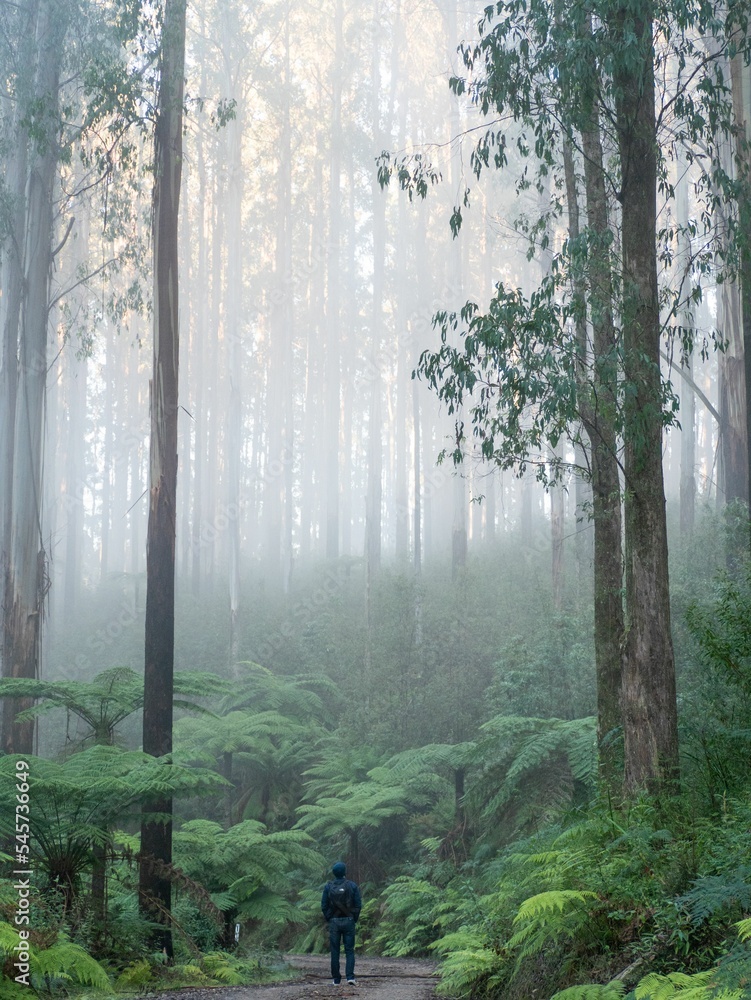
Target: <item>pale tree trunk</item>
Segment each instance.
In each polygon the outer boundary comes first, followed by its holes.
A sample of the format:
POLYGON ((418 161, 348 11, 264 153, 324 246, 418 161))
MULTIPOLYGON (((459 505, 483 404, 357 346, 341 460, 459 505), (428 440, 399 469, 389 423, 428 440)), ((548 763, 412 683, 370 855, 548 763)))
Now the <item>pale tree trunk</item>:
MULTIPOLYGON (((395 546, 397 561, 407 562, 409 558, 410 538, 410 524, 408 494, 409 456, 408 452, 409 414, 409 383, 410 379, 408 314, 409 310, 409 284, 406 235, 408 230, 407 209, 407 200, 403 197, 398 200, 398 232, 395 263, 397 275, 396 300, 396 344, 397 354, 395 488, 395 546)), ((405 148, 407 140, 408 90, 405 81, 400 81, 399 148, 405 148)), ((392 74, 398 74, 400 48, 395 42, 392 74)), ((399 37, 401 38, 401 23, 399 23, 399 37)))
MULTIPOLYGON (((181 544, 176 549, 176 575, 178 580, 184 580, 187 585, 184 590, 190 590, 190 576, 192 564, 192 551, 191 510, 193 470, 193 434, 195 417, 192 392, 194 380, 194 367, 198 359, 195 338, 195 316, 192 310, 192 299, 189 292, 183 295, 182 306, 182 330, 183 344, 187 346, 184 355, 187 361, 183 371, 183 384, 187 387, 186 398, 187 405, 183 405, 184 420, 178 422, 178 449, 181 459, 178 470, 177 495, 181 498, 179 528, 177 532, 181 544)), ((184 281, 189 289, 194 278, 193 259, 193 245, 196 235, 191 226, 191 215, 186 197, 182 201, 178 226, 179 237, 178 264, 179 273, 184 276, 184 281)), ((181 182, 187 191, 190 186, 188 179, 184 177, 181 182)))
POLYGON ((654 65, 651 0, 640 0, 636 7, 618 9, 613 26, 616 45, 634 46, 633 37, 640 46, 640 58, 632 66, 620 61, 615 70, 617 132, 622 174, 622 240, 623 266, 624 378, 628 387, 624 411, 625 471, 625 584, 627 617, 623 681, 623 710, 625 745, 625 788, 630 794, 644 788, 655 792, 673 786, 678 774, 677 711, 669 597, 668 554, 662 460, 660 325, 656 254, 656 191, 657 173, 654 65))
MULTIPOLYGON (((452 546, 452 579, 456 580, 466 565, 467 551, 467 484, 465 476, 456 471, 453 485, 452 546)), ((452 241, 449 259, 451 294, 455 301, 463 301, 464 287, 460 236, 456 236, 452 241)), ((458 201, 462 182, 461 148, 455 143, 452 147, 450 171, 452 196, 458 201)), ((458 35, 456 8, 450 3, 444 14, 449 51, 449 59, 453 60, 454 54, 453 46, 458 35)), ((452 94, 451 99, 449 121, 449 141, 459 134, 461 128, 458 97, 452 94)), ((457 415, 457 420, 461 420, 461 410, 457 415)))
MULTIPOLYGON (((216 531, 210 530, 216 526, 218 515, 218 485, 220 481, 220 457, 222 450, 220 435, 221 421, 216 419, 207 421, 205 457, 205 498, 203 522, 208 529, 202 541, 202 579, 209 592, 213 592, 217 570, 217 558, 216 531)), ((218 163, 227 161, 227 136, 224 128, 219 134, 215 156, 214 182, 212 191, 211 208, 213 215, 211 227, 211 268, 210 285, 211 291, 210 330, 219 331, 223 323, 222 307, 223 303, 222 258, 225 236, 225 216, 218 163)), ((221 352, 218 344, 216 349, 210 350, 206 386, 206 406, 209 413, 221 413, 224 388, 221 382, 220 363, 221 352)))
MULTIPOLYGON (((682 361, 683 372, 687 377, 682 379, 680 389, 681 458, 680 471, 680 505, 679 520, 681 533, 685 536, 690 536, 694 527, 696 491, 695 469, 696 459, 695 429, 696 417, 696 402, 693 381, 693 348, 682 361)), ((678 156, 677 166, 679 174, 676 186, 676 205, 679 230, 681 230, 678 258, 684 273, 681 292, 684 303, 681 307, 679 317, 681 327, 691 329, 693 325, 689 296, 691 288, 690 270, 692 254, 690 237, 687 231, 689 217, 687 164, 684 157, 678 156)))
MULTIPOLYGON (((554 483, 549 490, 550 502, 551 532, 551 571, 553 606, 556 612, 561 612, 563 608, 564 582, 564 542, 565 520, 565 494, 562 486, 558 483, 554 483)), ((558 457, 558 449, 552 449, 551 456, 555 464, 558 457)))
MULTIPOLYGON (((751 180, 751 152, 748 147, 751 140, 751 67, 745 63, 743 55, 736 55, 731 61, 732 98, 738 148, 736 160, 742 186, 738 206, 742 233, 748 234, 751 223, 751 196, 748 191, 751 180)), ((745 481, 734 485, 734 490, 744 489, 739 497, 749 504, 749 477, 751 473, 751 253, 746 240, 742 243, 740 258, 740 283, 744 370, 745 404, 745 481)), ((736 404, 740 394, 736 388, 736 404)))
POLYGON ((420 411, 418 385, 417 378, 412 383, 412 403, 414 444, 413 448, 414 456, 413 482, 414 486, 413 533, 413 565, 415 573, 420 576, 422 564, 421 515, 421 444, 420 411))
POLYGON ((289 25, 290 3, 285 7, 284 24, 285 51, 280 89, 282 99, 277 186, 277 215, 275 255, 274 294, 270 318, 270 361, 267 402, 267 459, 265 473, 265 521, 266 571, 275 579, 281 579, 285 589, 289 578, 291 552, 288 548, 288 526, 294 513, 289 507, 289 495, 286 472, 292 459, 292 429, 290 422, 288 403, 290 388, 294 289, 291 270, 291 208, 292 194, 291 175, 292 169, 290 99, 290 29, 289 25))
MULTIPOLYGON (((46 559, 42 536, 42 439, 47 363, 49 282, 52 259, 53 193, 59 154, 58 133, 58 103, 60 71, 68 16, 66 5, 57 1, 42 5, 36 20, 35 42, 37 57, 34 91, 35 104, 47 112, 37 127, 42 129, 29 151, 23 262, 23 291, 20 314, 20 353, 14 431, 12 489, 12 527, 5 590, 3 663, 5 676, 32 678, 38 676, 39 648, 46 577, 46 559)), ((34 723, 15 724, 14 715, 25 703, 5 701, 3 711, 3 745, 4 751, 30 755, 34 748, 34 723)))
POLYGON ((100 582, 105 582, 110 572, 110 521, 112 510, 112 500, 111 493, 113 470, 112 456, 114 427, 113 414, 114 375, 117 368, 115 360, 115 333, 108 324, 105 343, 104 388, 104 406, 103 411, 104 433, 104 450, 103 457, 100 523, 100 582))
POLYGON ((226 202, 227 228, 226 232, 227 248, 225 307, 225 337, 228 345, 229 389, 227 431, 225 440, 226 482, 226 505, 228 552, 229 634, 229 667, 234 671, 240 658, 239 636, 241 613, 241 542, 240 519, 241 493, 241 457, 243 449, 243 362, 245 331, 243 320, 243 256, 242 233, 243 177, 242 149, 244 126, 244 108, 236 81, 239 68, 233 58, 233 33, 236 29, 233 9, 225 7, 222 12, 223 45, 226 68, 224 85, 226 93, 236 101, 234 119, 226 124, 228 152, 227 164, 228 178, 226 202))
POLYGON ((65 563, 63 587, 63 608, 66 618, 70 618, 76 610, 80 591, 81 569, 81 548, 83 529, 83 499, 84 479, 82 461, 85 451, 85 435, 88 362, 86 358, 78 358, 74 351, 68 351, 66 356, 67 376, 67 412, 68 418, 65 454, 65 486, 63 496, 63 507, 65 514, 65 563))
POLYGON ((328 450, 329 443, 325 438, 325 422, 320 419, 320 398, 327 400, 328 387, 324 387, 325 346, 326 313, 325 308, 325 289, 320 270, 325 242, 325 231, 323 169, 325 154, 321 137, 319 137, 313 171, 315 202, 309 229, 307 299, 309 333, 306 340, 306 353, 304 370, 303 439, 301 445, 300 494, 300 534, 299 551, 302 562, 308 561, 313 549, 313 533, 317 506, 318 486, 316 472, 318 465, 318 451, 322 438, 328 450))
MULTIPOLYGON (((128 529, 130 549, 130 562, 129 571, 137 581, 142 569, 142 553, 140 542, 142 535, 146 506, 144 498, 142 498, 144 478, 143 471, 144 448, 140 442, 140 434, 137 434, 138 441, 130 450, 129 473, 130 492, 128 516, 128 529)), ((128 395, 130 402, 130 413, 142 412, 142 396, 139 366, 139 353, 137 348, 131 347, 129 355, 130 363, 126 374, 128 385, 128 395)))
POLYGON ((341 277, 341 238, 342 222, 341 199, 342 93, 343 62, 345 54, 343 35, 344 8, 342 0, 337 0, 334 13, 335 46, 331 80, 332 101, 331 114, 331 135, 329 197, 329 242, 327 264, 325 394, 326 489, 325 552, 327 559, 337 559, 339 555, 340 529, 339 466, 341 395, 341 368, 340 355, 341 321, 340 291, 341 277))
MULTIPOLYGON (((181 179, 186 12, 186 0, 166 0, 161 47, 159 95, 155 130, 153 220, 153 374, 151 386, 150 499, 147 547, 147 580, 143 728, 143 751, 158 758, 172 753, 174 629, 179 340, 178 229, 181 179)), ((173 935, 167 922, 171 909, 171 885, 168 871, 172 858, 172 797, 168 794, 143 806, 141 825, 139 903, 143 915, 163 925, 153 936, 153 944, 171 960, 173 935), (156 819, 154 812, 170 819, 156 819)))
MULTIPOLYGON (((717 452, 716 503, 718 508, 735 501, 748 502, 747 416, 741 291, 743 279, 736 281, 723 281, 717 288, 717 325, 720 336, 725 342, 725 348, 718 356, 718 408, 719 436, 717 452)), ((721 167, 732 180, 738 181, 743 175, 744 158, 736 159, 736 145, 746 133, 744 102, 742 56, 734 64, 723 58, 722 69, 732 81, 734 111, 738 126, 735 137, 717 136, 721 167)), ((726 246, 729 238, 730 218, 735 206, 727 204, 720 190, 716 190, 715 216, 726 246)), ((717 43, 710 34, 703 39, 708 58, 716 59, 720 56, 717 43)), ((714 459, 704 464, 708 470, 714 467, 714 459)), ((734 560, 737 552, 728 551, 729 560, 734 560)))
MULTIPOLYGON (((3 341, 0 380, 0 528, 0 586, 5 586, 8 576, 11 545, 12 519, 13 456, 18 376, 18 353, 21 303, 23 292, 23 236, 24 232, 28 142, 24 130, 15 127, 16 140, 11 149, 5 182, 13 201, 11 225, 12 229, 2 250, 0 277, 0 318, 3 341)), ((0 643, 4 676, 11 676, 10 663, 6 663, 6 643, 0 643)), ((19 99, 16 109, 16 118, 21 117, 21 103, 19 99)))
MULTIPOLYGON (((86 450, 86 424, 88 359, 80 356, 78 351, 70 348, 64 352, 64 388, 66 400, 67 431, 64 442, 64 483, 61 491, 64 520, 61 534, 65 536, 63 590, 63 612, 68 619, 76 609, 80 591, 83 524, 84 465, 86 450)), ((89 254, 90 214, 85 211, 77 227, 77 236, 73 258, 72 274, 85 265, 89 254)))
MULTIPOLYGON (((371 339, 370 394, 368 425, 368 479, 366 503, 366 561, 368 581, 368 595, 381 562, 382 453, 382 381, 380 368, 383 321, 385 255, 386 228, 385 219, 385 199, 381 191, 374 170, 372 184, 373 236, 373 285, 371 339)), ((384 145, 380 111, 381 78, 380 73, 380 0, 375 0, 373 11, 373 47, 371 73, 371 113, 374 147, 380 150, 384 145)), ((370 622, 370 603, 368 599, 368 618, 370 622)))
MULTIPOLYGON (((358 304, 354 295, 348 295, 347 325, 348 337, 345 345, 343 405, 343 464, 340 472, 342 499, 341 533, 343 554, 351 556, 353 548, 352 535, 354 515, 353 508, 353 413, 355 391, 354 380, 354 349, 348 345, 354 342, 358 304)), ((347 247, 346 270, 349 288, 355 288, 357 263, 356 259, 357 245, 356 220, 357 212, 356 183, 356 163, 354 150, 350 150, 347 167, 349 194, 347 221, 347 247)))
POLYGON ((748 493, 748 461, 746 445, 746 396, 741 298, 739 283, 726 281, 718 288, 718 326, 720 334, 727 342, 726 349, 718 356, 719 408, 720 418, 719 443, 718 501, 725 504, 738 500, 745 501, 748 493))
MULTIPOLYGON (((482 491, 484 498, 482 502, 483 516, 482 538, 484 543, 492 545, 496 537, 496 520, 497 512, 496 493, 497 483, 500 479, 501 473, 497 467, 492 466, 484 471, 482 482, 482 491)), ((483 278, 483 300, 489 302, 494 292, 494 263, 493 243, 491 236, 493 222, 490 199, 487 193, 483 200, 483 247, 482 256, 483 278)))
MULTIPOLYGON (((199 598, 202 590, 202 546, 201 532, 204 509, 203 505, 206 425, 205 404, 205 373, 208 360, 206 347, 209 327, 210 278, 208 254, 209 242, 206 223, 208 188, 206 173, 205 137, 201 136, 197 144, 196 167, 198 186, 198 196, 191 228, 197 239, 194 280, 190 281, 192 330, 191 356, 194 360, 195 407, 192 500, 191 546, 191 590, 194 598, 199 598)), ((201 93, 207 93, 205 59, 202 63, 201 84, 201 93)), ((201 18, 202 32, 205 35, 205 20, 201 18)))
POLYGON ((281 549, 282 586, 285 593, 289 591, 293 565, 293 543, 295 510, 294 487, 294 460, 295 446, 294 423, 294 379, 293 375, 294 359, 295 322, 294 299, 296 284, 293 266, 293 216, 292 167, 294 160, 292 148, 292 117, 289 97, 292 85, 290 59, 291 45, 290 4, 288 2, 285 17, 285 126, 283 138, 282 155, 289 161, 288 184, 288 196, 286 214, 287 233, 285 246, 284 273, 287 284, 285 334, 283 342, 282 389, 283 423, 282 456, 282 473, 283 495, 281 549))

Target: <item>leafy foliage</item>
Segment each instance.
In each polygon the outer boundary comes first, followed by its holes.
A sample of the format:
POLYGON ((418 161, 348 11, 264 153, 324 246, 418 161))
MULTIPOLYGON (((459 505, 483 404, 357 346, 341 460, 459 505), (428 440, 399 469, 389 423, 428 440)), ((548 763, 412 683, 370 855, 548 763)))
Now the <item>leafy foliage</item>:
POLYGON ((481 726, 479 738, 468 760, 479 771, 468 791, 468 802, 487 824, 488 835, 496 838, 500 835, 511 836, 554 816, 569 807, 578 786, 584 791, 593 790, 597 774, 595 719, 574 720, 538 719, 498 716, 481 726))
MULTIPOLYGON (((49 990, 53 983, 62 985, 71 982, 90 985, 102 990, 110 988, 110 980, 106 970, 80 946, 67 939, 63 934, 59 934, 47 947, 40 947, 29 942, 29 961, 32 983, 44 990, 49 990)), ((6 958, 12 957, 19 941, 18 929, 9 924, 0 921, 0 949, 6 958)), ((8 988, 7 982, 3 981, 3 991, 8 988)), ((4 991, 4 996, 10 995, 4 991)))
MULTIPOLYGON (((82 745, 89 743, 111 745, 115 743, 116 729, 121 722, 143 707, 143 677, 127 667, 115 667, 100 673, 91 681, 45 681, 32 679, 0 678, 0 698, 34 698, 38 703, 17 715, 18 721, 27 721, 59 707, 83 720, 90 730, 83 738, 82 745)), ((174 678, 175 694, 203 697, 222 689, 222 682, 212 674, 177 672, 174 678)), ((182 698, 175 698, 175 707, 191 711, 205 711, 200 705, 182 698)))

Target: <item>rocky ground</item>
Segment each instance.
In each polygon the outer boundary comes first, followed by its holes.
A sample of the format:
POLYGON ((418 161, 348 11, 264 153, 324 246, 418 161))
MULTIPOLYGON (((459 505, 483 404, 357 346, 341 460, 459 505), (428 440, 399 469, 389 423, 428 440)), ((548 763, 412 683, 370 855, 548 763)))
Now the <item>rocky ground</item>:
POLYGON ((356 985, 331 985, 328 956, 314 955, 290 955, 285 958, 298 975, 294 981, 254 987, 230 987, 187 989, 152 995, 159 1000, 340 1000, 432 1000, 436 986, 435 963, 413 959, 373 958, 356 956, 356 985))

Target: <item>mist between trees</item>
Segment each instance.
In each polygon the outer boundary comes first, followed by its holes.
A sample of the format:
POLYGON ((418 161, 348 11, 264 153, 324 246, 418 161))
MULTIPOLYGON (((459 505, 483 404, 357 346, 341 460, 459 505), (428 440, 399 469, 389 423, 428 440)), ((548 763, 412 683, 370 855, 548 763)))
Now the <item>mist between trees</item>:
MULTIPOLYGON (((742 996, 727 963, 748 964, 751 859, 739 833, 747 819, 748 608, 751 274, 748 130, 750 87, 747 5, 512 0, 485 8, 444 0, 328 0, 322 5, 197 1, 0 0, 0 329, 0 511, 3 590, 2 769, 28 757, 34 819, 36 989, 48 967, 108 989, 103 957, 129 987, 159 982, 158 953, 171 965, 200 952, 203 976, 253 978, 226 956, 264 947, 321 948, 316 895, 330 859, 343 854, 367 889, 362 941, 386 954, 440 954, 446 996, 549 995, 589 978, 571 997, 672 996, 673 987, 742 996)), ((13 928, 2 910, 0 949, 8 956, 13 928)))

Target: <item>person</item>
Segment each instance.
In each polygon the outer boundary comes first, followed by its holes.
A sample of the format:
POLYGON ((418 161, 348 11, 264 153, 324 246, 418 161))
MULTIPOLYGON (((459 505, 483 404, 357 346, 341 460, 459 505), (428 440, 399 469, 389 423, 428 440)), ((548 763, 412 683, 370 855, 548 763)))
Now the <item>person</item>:
POLYGON ((321 902, 321 910, 328 923, 331 961, 331 973, 334 986, 341 984, 340 949, 343 942, 345 954, 345 976, 348 983, 354 985, 356 981, 354 976, 355 960, 354 950, 355 944, 355 927, 362 905, 360 889, 355 882, 346 878, 346 865, 339 860, 332 867, 333 880, 328 881, 324 887, 321 902))

